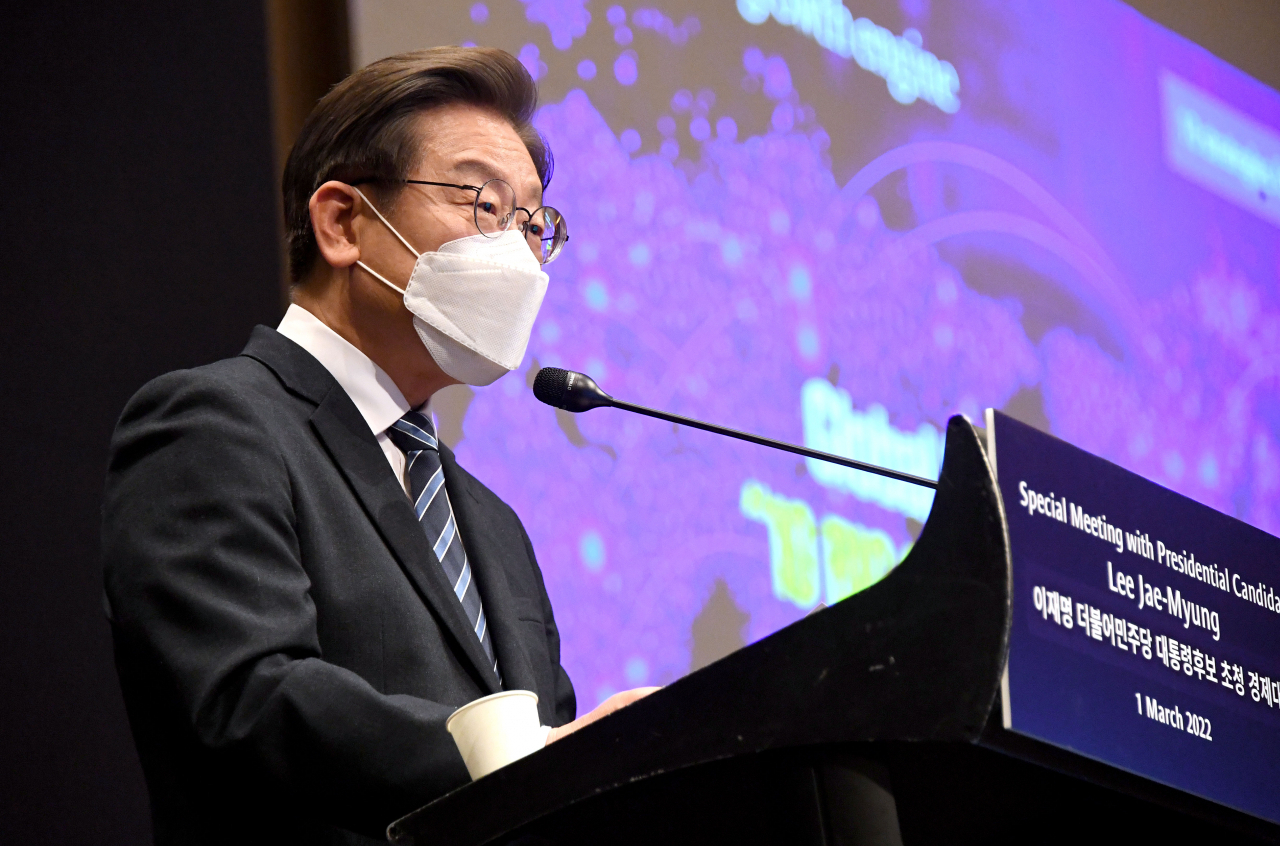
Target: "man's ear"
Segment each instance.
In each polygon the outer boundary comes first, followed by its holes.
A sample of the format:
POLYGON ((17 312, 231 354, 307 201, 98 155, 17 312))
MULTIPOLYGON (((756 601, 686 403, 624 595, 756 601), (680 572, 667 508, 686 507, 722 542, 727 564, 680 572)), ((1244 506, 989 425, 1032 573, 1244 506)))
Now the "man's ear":
POLYGON ((331 180, 321 185, 309 200, 309 212, 320 256, 332 267, 343 268, 352 266, 361 256, 354 225, 354 220, 359 198, 354 189, 346 183, 331 180))

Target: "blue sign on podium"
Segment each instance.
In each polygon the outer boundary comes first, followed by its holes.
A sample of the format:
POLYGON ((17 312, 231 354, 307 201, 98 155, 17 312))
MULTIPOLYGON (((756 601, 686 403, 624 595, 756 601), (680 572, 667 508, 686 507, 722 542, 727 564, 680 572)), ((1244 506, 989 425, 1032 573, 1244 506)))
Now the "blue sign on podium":
POLYGON ((1004 700, 1004 727, 1280 824, 1280 540, 1000 413, 988 412, 988 437, 1008 521, 1013 570, 1012 628, 1004 700))

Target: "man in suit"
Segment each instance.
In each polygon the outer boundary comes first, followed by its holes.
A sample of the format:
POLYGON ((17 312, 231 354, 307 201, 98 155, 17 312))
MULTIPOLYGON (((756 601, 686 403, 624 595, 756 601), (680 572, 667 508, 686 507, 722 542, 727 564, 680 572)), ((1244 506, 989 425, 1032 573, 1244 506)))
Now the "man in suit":
POLYGON ((113 438, 103 514, 105 585, 122 687, 150 791, 157 843, 358 843, 381 838, 391 820, 469 780, 444 721, 459 705, 504 689, 534 690, 549 742, 647 692, 623 693, 576 721, 574 689, 560 664, 560 636, 528 536, 512 509, 464 470, 436 437, 424 405, 437 390, 454 383, 486 384, 520 363, 547 279, 541 268, 565 245, 565 220, 540 202, 551 172, 549 151, 529 122, 536 104, 535 84, 517 60, 497 50, 444 48, 383 59, 352 75, 317 104, 290 155, 283 186, 294 300, 277 330, 257 326, 240 357, 157 378, 127 405, 113 438))

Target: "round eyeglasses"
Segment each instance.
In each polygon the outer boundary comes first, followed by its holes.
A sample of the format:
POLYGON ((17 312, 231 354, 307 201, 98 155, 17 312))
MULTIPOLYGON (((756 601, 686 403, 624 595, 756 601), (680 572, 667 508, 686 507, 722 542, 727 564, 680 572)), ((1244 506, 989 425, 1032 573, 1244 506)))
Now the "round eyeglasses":
POLYGON ((531 249, 541 264, 547 264, 557 257, 569 237, 567 223, 559 211, 547 205, 531 211, 517 205, 515 192, 511 185, 501 178, 491 179, 479 186, 412 179, 394 180, 364 179, 350 184, 354 185, 366 182, 397 181, 408 184, 427 185, 473 191, 476 195, 473 204, 473 219, 479 232, 488 237, 497 237, 515 226, 523 233, 531 249))

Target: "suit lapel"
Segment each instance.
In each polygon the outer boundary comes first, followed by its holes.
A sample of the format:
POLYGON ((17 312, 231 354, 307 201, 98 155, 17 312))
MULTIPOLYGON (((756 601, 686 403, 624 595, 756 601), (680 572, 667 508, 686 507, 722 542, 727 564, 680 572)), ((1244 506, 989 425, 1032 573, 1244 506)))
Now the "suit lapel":
POLYGON ((297 345, 264 327, 258 327, 244 353, 270 367, 290 388, 318 404, 309 422, 414 587, 441 620, 465 655, 481 687, 491 694, 500 688, 481 645, 429 545, 404 490, 390 472, 384 452, 355 405, 322 365, 297 345))
POLYGON ((447 489, 474 577, 479 587, 505 689, 536 691, 536 680, 529 657, 523 647, 517 611, 504 568, 506 558, 492 530, 493 515, 486 513, 473 490, 474 481, 459 467, 450 449, 442 447, 440 451, 447 489))

